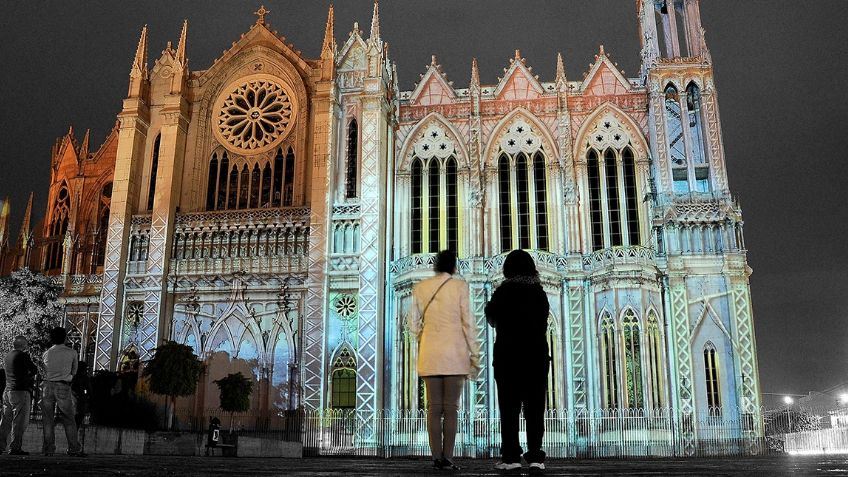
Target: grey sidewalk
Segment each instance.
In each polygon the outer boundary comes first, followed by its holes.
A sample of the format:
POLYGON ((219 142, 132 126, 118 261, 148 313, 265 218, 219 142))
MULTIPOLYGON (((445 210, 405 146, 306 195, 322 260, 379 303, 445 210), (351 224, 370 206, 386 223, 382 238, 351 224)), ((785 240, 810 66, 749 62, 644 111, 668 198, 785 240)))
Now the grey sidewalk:
MULTIPOLYGON (((521 472, 499 472, 492 469, 493 460, 456 460, 464 468, 459 472, 434 471, 426 459, 333 458, 329 457, 300 459, 136 456, 94 456, 83 458, 2 455, 0 459, 0 476, 34 475, 53 475, 72 476, 105 475, 138 476, 142 475, 173 476, 211 476, 226 475, 261 476, 265 475, 326 476, 343 475, 348 476, 453 475, 476 476, 527 475, 527 467, 521 472)), ((710 459, 599 460, 574 461, 570 460, 549 460, 546 475, 552 476, 573 475, 728 475, 735 476, 764 475, 848 475, 848 456, 781 456, 773 457, 710 459)))

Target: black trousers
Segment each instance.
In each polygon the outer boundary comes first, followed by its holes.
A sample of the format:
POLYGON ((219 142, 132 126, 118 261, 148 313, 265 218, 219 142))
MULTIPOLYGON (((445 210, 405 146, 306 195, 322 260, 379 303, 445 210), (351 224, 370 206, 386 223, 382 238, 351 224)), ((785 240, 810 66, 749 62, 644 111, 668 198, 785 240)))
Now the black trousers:
POLYGON ((519 416, 523 408, 526 425, 527 451, 523 456, 528 463, 543 463, 546 455, 542 448, 542 442, 544 434, 544 419, 549 361, 528 367, 514 368, 500 368, 495 365, 495 374, 500 412, 502 445, 501 450, 502 461, 506 463, 519 463, 523 452, 519 442, 519 416))

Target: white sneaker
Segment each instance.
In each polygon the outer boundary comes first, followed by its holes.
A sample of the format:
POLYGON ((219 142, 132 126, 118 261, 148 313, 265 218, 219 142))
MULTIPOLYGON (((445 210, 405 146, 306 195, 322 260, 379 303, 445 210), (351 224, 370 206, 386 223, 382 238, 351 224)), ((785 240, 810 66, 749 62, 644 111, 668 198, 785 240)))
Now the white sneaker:
POLYGON ((522 467, 521 463, 511 463, 499 462, 493 467, 497 470, 512 470, 519 469, 522 467))
POLYGON ((538 463, 534 462, 529 464, 530 471, 544 471, 545 469, 545 464, 543 463, 538 463))

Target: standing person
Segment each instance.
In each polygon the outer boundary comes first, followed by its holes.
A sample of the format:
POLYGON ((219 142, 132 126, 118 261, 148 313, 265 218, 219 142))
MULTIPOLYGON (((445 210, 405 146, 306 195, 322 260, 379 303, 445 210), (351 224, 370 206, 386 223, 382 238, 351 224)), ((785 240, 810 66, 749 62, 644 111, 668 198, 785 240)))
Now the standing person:
POLYGON ((72 391, 75 402, 75 409, 76 413, 74 417, 77 428, 81 428, 86 414, 88 410, 88 402, 91 391, 90 379, 88 373, 88 367, 86 361, 79 361, 76 374, 72 382, 72 391))
POLYGON ((522 449, 519 442, 519 414, 523 407, 526 424, 527 448, 524 458, 530 465, 531 472, 545 470, 544 460, 546 455, 542 448, 544 429, 545 396, 550 362, 550 356, 546 337, 549 311, 549 302, 540 282, 539 275, 532 257, 524 250, 514 250, 507 255, 503 267, 504 282, 496 289, 485 309, 488 323, 496 329, 496 339, 493 352, 493 364, 498 396, 501 423, 502 445, 501 450, 502 460, 494 467, 499 470, 520 469, 522 449))
POLYGON ((469 287, 465 281, 453 277, 456 271, 456 257, 453 252, 445 250, 437 254, 435 267, 436 275, 417 284, 413 290, 412 305, 408 315, 408 326, 411 333, 418 338, 418 356, 417 367, 418 375, 424 379, 428 403, 428 426, 429 442, 436 469, 460 469, 452 462, 457 426, 457 413, 462 389, 467 376, 474 380, 479 372, 480 352, 475 321, 470 312, 469 301, 469 287))
POLYGON ((37 368, 27 352, 28 342, 24 336, 16 336, 13 343, 13 350, 6 355, 4 361, 6 384, 2 397, 2 416, 0 416, 0 455, 5 451, 8 437, 11 429, 12 433, 12 439, 9 455, 28 455, 29 453, 22 450, 22 439, 29 422, 32 399, 32 391, 37 368))
POLYGON ((52 455, 55 451, 55 426, 54 421, 57 408, 60 414, 59 418, 63 425, 68 444, 68 455, 81 457, 85 456, 80 445, 77 434, 77 427, 74 419, 75 413, 75 407, 71 387, 72 381, 77 371, 78 364, 76 352, 65 344, 67 334, 65 329, 61 327, 55 327, 50 330, 50 340, 53 346, 44 353, 45 373, 41 406, 43 414, 43 455, 52 455))

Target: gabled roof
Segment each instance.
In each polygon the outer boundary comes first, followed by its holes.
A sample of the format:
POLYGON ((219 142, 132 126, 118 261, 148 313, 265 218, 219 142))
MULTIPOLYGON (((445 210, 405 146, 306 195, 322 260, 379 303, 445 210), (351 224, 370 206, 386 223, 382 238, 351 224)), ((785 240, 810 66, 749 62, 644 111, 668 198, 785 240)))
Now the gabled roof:
POLYGON ((341 70, 366 69, 366 60, 365 56, 367 49, 367 45, 361 36, 358 23, 354 23, 354 27, 350 33, 348 38, 337 55, 337 67, 341 70))
POLYGON ((233 43, 231 47, 222 53, 207 70, 201 72, 201 76, 210 77, 215 74, 231 59, 240 52, 256 45, 262 45, 279 52, 302 72, 308 72, 311 68, 306 59, 302 56, 300 51, 294 49, 293 45, 285 41, 285 37, 278 35, 276 31, 270 30, 270 24, 260 19, 246 32, 241 35, 240 39, 233 43))
POLYGON ((600 46, 599 54, 595 56, 595 62, 587 73, 581 86, 581 91, 586 92, 598 96, 602 96, 620 94, 625 94, 631 91, 631 87, 629 82, 622 73, 606 54, 603 45, 600 46))
POLYGON ((441 67, 437 62, 435 54, 433 55, 425 73, 421 77, 421 79, 412 93, 410 97, 410 102, 421 105, 427 105, 451 103, 455 101, 457 97, 451 82, 447 78, 441 67))
POLYGON ((515 54, 514 58, 510 59, 510 66, 505 69, 505 75, 500 81, 494 92, 494 96, 499 99, 530 99, 537 98, 543 95, 544 90, 536 77, 532 73, 530 68, 526 66, 526 60, 522 58, 519 50, 515 50, 515 54))

